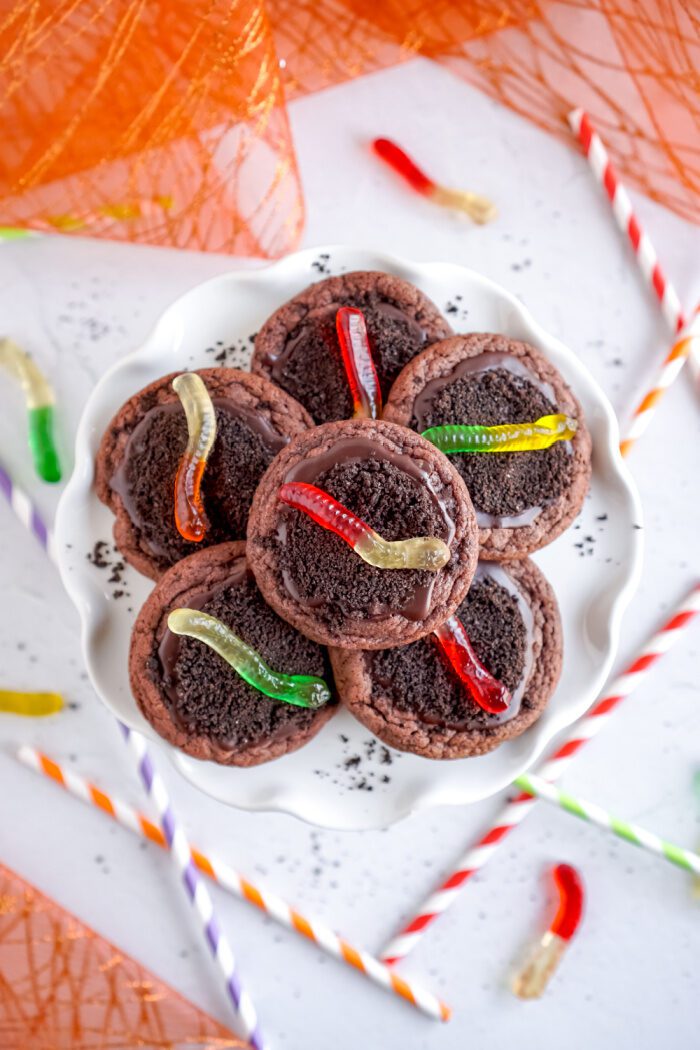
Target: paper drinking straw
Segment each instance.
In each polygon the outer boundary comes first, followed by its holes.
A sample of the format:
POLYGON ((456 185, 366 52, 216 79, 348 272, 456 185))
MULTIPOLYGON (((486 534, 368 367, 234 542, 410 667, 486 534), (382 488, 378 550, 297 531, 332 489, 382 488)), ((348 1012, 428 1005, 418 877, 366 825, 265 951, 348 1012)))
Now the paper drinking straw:
POLYGON ((164 782, 155 768, 145 740, 141 734, 120 722, 119 726, 136 761, 140 777, 155 806, 172 859, 181 877, 190 901, 196 911, 212 954, 224 976, 226 992, 247 1039, 256 1050, 265 1050, 266 1044, 259 1026, 256 1012, 249 995, 241 983, 237 964, 227 939, 216 918, 211 897, 196 868, 186 835, 174 812, 164 782))
POLYGON ((630 240, 640 269, 646 281, 653 289, 659 301, 664 315, 672 331, 680 331, 685 323, 681 302, 675 289, 662 270, 657 254, 648 235, 643 229, 634 211, 630 197, 611 162, 607 150, 598 134, 593 128, 588 115, 582 108, 576 108, 568 114, 568 121, 573 131, 580 140, 590 166, 598 182, 603 186, 610 201, 614 215, 620 229, 630 240))
MULTIPOLYGON (((366 952, 355 949, 346 941, 318 922, 308 923, 300 914, 266 891, 264 898, 269 907, 270 914, 309 938, 330 953, 340 958, 363 973, 376 983, 391 990, 430 1016, 443 1021, 450 1020, 451 1009, 436 997, 412 981, 408 981, 391 972, 378 960, 366 952), (286 910, 289 916, 286 920, 281 917, 286 910), (273 905, 278 907, 277 913, 273 911, 273 905)), ((19 490, 13 484, 9 474, 0 467, 0 487, 7 497, 13 509, 23 523, 40 541, 49 555, 53 559, 53 547, 50 533, 25 496, 19 502, 16 498, 19 490), (34 516, 42 528, 36 529, 33 524, 34 516), (32 514, 24 513, 27 506, 32 509, 32 514)), ((234 885, 240 880, 242 897, 262 907, 254 898, 257 893, 254 887, 231 869, 217 861, 216 871, 221 877, 222 884, 232 892, 236 892, 234 885), (229 875, 226 884, 222 879, 229 875), (245 892, 249 887, 250 895, 245 892)), ((91 796, 95 804, 109 812, 108 799, 94 789, 97 794, 91 796), (104 798, 104 805, 97 801, 98 797, 104 798)), ((140 817, 135 816, 145 837, 154 838, 146 833, 140 817)), ((201 854, 204 865, 202 870, 206 870, 208 860, 201 854)), ((137 830, 134 824, 127 821, 125 825, 137 830)), ((77 790, 76 794, 83 798, 82 790, 77 790)), ((117 809, 112 815, 119 819, 117 809)), ((67 780, 65 785, 71 789, 67 780)))
POLYGON ((627 454, 634 443, 647 427, 654 409, 668 388, 674 381, 685 360, 698 361, 698 369, 697 378, 700 378, 700 303, 690 320, 685 326, 665 359, 655 385, 647 393, 639 404, 628 428, 626 437, 621 441, 620 449, 623 455, 627 454))
MULTIPOLYGON (((208 943, 225 977, 227 993, 247 1037, 256 1050, 264 1050, 265 1046, 257 1021, 255 1010, 248 994, 241 986, 234 957, 226 939, 218 926, 209 894, 198 875, 192 860, 186 837, 176 820, 163 782, 153 766, 145 741, 141 735, 119 723, 126 740, 137 760, 140 775, 147 790, 156 804, 161 825, 175 863, 180 872, 189 898, 203 924, 208 943)), ((18 518, 39 541, 51 559, 55 561, 51 533, 29 499, 13 482, 8 472, 0 466, 0 487, 18 518)))
POLYGON ((610 831, 615 835, 641 848, 657 854, 673 864, 695 874, 700 874, 700 856, 694 852, 669 842, 652 832, 636 824, 622 820, 595 803, 571 795, 562 791, 539 776, 531 774, 524 774, 515 780, 514 784, 527 794, 547 801, 576 816, 583 820, 610 831))
MULTIPOLYGON (((679 638, 684 628, 700 612, 700 584, 696 584, 690 593, 657 634, 653 636, 637 657, 582 719, 573 726, 568 736, 537 771, 545 781, 555 781, 564 773, 579 750, 602 729, 615 709, 644 679, 655 664, 679 638)), ((416 946, 428 927, 455 902, 464 884, 491 859, 501 842, 534 808, 537 800, 524 793, 504 803, 495 821, 479 841, 464 854, 453 871, 422 905, 417 913, 388 944, 379 957, 390 966, 406 957, 416 946)))
MULTIPOLYGON (((590 166, 598 182, 603 186, 610 201, 618 226, 630 241, 640 270, 647 284, 651 286, 660 304, 663 315, 673 333, 681 332, 687 324, 678 294, 662 269, 656 252, 648 235, 643 229, 634 211, 630 197, 612 164, 606 149, 585 111, 579 108, 572 111, 568 117, 570 126, 581 142, 590 166)), ((682 339, 675 343, 662 365, 654 385, 636 408, 621 447, 622 454, 627 454, 632 445, 648 426, 654 409, 665 392, 676 379, 688 357, 692 356, 694 374, 696 379, 700 376, 700 368, 697 345, 693 354, 693 340, 682 339)))
POLYGON ((36 507, 26 493, 15 483, 7 470, 0 463, 0 489, 20 522, 34 535, 51 559, 55 562, 55 554, 52 533, 36 507))
POLYGON ((4 227, 0 227, 0 242, 5 241, 11 241, 30 238, 38 235, 36 232, 26 228, 14 227, 4 227))
MULTIPOLYGON (((258 908, 289 929, 307 938, 329 954, 355 968, 375 983, 401 997, 431 1017, 445 1021, 449 1019, 450 1009, 436 997, 411 981, 403 979, 364 950, 355 947, 320 921, 307 917, 276 895, 255 885, 234 869, 213 855, 191 846, 192 858, 198 869, 228 892, 258 908)), ((22 763, 64 787, 68 792, 104 812, 123 826, 163 848, 169 848, 162 830, 146 817, 112 794, 108 794, 74 772, 26 744, 19 749, 17 756, 22 763)))

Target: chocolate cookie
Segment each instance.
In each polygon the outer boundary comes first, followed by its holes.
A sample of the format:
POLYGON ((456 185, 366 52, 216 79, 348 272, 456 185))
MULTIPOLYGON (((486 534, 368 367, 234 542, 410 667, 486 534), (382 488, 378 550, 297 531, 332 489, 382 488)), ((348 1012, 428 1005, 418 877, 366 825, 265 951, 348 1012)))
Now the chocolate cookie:
POLYGON ((518 559, 546 545, 564 531, 579 512, 588 489, 591 470, 591 440, 583 418, 581 406, 557 370, 534 346, 496 334, 477 333, 448 339, 423 352, 406 366, 390 391, 383 418, 422 432, 430 427, 451 424, 492 426, 507 423, 533 422, 543 415, 559 413, 575 418, 579 427, 572 441, 558 441, 547 449, 525 452, 456 454, 448 457, 468 486, 480 529, 480 558, 499 560, 518 559))
POLYGON ((233 766, 252 766, 283 756, 306 744, 338 708, 334 700, 315 711, 271 699, 245 682, 220 656, 200 640, 173 634, 167 627, 168 614, 175 608, 195 608, 216 617, 253 648, 276 671, 288 674, 311 674, 322 678, 332 687, 327 651, 284 622, 264 601, 247 566, 244 542, 232 542, 208 548, 180 561, 163 576, 143 606, 133 630, 129 662, 131 689, 141 711, 162 737, 191 756, 233 766))
POLYGON ((210 529, 199 544, 181 537, 174 520, 174 485, 179 463, 186 446, 188 433, 185 412, 171 384, 177 373, 165 376, 134 395, 117 413, 104 434, 96 459, 96 490, 99 498, 115 513, 114 541, 126 560, 149 578, 158 579, 166 569, 187 555, 203 547, 245 537, 249 507, 258 481, 278 451, 293 437, 305 431, 313 422, 301 405, 264 378, 232 369, 217 368, 198 371, 210 394, 216 410, 217 435, 202 481, 202 495, 210 529))
POLYGON ((249 558, 259 586, 267 601, 287 620, 314 640, 342 647, 380 648, 409 642, 429 632, 450 615, 464 598, 476 567, 478 540, 474 513, 466 487, 446 457, 414 432, 382 421, 360 420, 327 424, 305 432, 280 453, 263 478, 253 500, 248 527, 249 558), (447 562, 441 569, 378 568, 365 562, 341 537, 321 526, 303 512, 280 501, 280 486, 291 483, 308 483, 326 492, 388 541, 434 536, 445 542, 447 562))
POLYGON ((335 318, 339 306, 355 306, 364 313, 383 397, 387 396, 391 385, 407 362, 430 344, 453 333, 433 302, 414 286, 388 273, 360 271, 330 278, 312 285, 279 308, 266 322, 257 335, 251 367, 253 372, 271 379, 304 405, 317 423, 346 419, 353 415, 353 405, 336 335, 335 318))
POLYGON ((375 652, 331 649, 331 659, 340 699, 355 716, 384 742, 398 749, 435 759, 450 759, 485 754, 507 740, 517 736, 539 718, 559 679, 562 660, 561 627, 556 599, 550 585, 532 561, 525 559, 501 565, 480 561, 473 584, 457 612, 476 653, 488 671, 509 689, 513 699, 505 715, 488 714, 473 702, 432 636, 403 647, 375 652))

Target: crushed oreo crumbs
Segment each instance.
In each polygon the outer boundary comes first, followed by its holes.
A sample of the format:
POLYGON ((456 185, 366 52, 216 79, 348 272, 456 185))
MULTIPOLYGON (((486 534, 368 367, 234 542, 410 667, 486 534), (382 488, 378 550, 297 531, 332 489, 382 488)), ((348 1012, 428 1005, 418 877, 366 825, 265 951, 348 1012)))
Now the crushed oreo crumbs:
POLYGON ((312 261, 311 266, 319 275, 331 275, 331 270, 328 264, 331 256, 327 253, 321 253, 316 259, 312 261))
POLYGON ((339 787, 351 790, 371 792, 383 785, 391 784, 391 776, 378 767, 390 766, 397 760, 401 758, 401 754, 393 751, 372 737, 366 739, 357 747, 350 749, 350 738, 344 734, 339 734, 338 738, 342 745, 342 757, 333 770, 314 769, 314 774, 321 779, 332 778, 331 782, 339 787))
POLYGON ((104 570, 109 570, 110 574, 106 583, 121 585, 116 587, 112 592, 112 597, 117 600, 123 597, 131 597, 130 592, 125 588, 127 567, 117 548, 112 546, 106 541, 98 540, 86 555, 86 559, 96 568, 104 570))
POLYGON ((249 369, 252 352, 252 348, 257 332, 249 336, 227 344, 220 340, 216 341, 213 345, 205 348, 205 353, 212 356, 215 363, 222 367, 233 367, 245 370, 249 369))

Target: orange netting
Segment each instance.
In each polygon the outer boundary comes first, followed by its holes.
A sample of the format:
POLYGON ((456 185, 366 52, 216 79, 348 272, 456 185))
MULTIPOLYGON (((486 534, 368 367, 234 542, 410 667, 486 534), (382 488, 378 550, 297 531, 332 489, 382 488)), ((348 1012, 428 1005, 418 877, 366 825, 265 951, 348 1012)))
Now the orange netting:
MULTIPOLYGON (((284 100, 421 55, 431 58, 551 132, 572 141, 563 117, 574 105, 586 107, 607 143, 615 163, 629 182, 691 220, 699 221, 700 9, 696 0, 471 0, 207 0, 6 0, 0 28, 0 121, 4 131, 0 159, 0 223, 244 254, 278 255, 296 246, 304 213, 284 100)), ((375 133, 392 134, 383 123, 375 133)))
POLYGON ((232 1036, 230 1032, 213 1019, 11 871, 0 864, 0 1047, 15 1050, 77 1050, 148 1048, 152 1050, 248 1050, 248 1044, 232 1036))

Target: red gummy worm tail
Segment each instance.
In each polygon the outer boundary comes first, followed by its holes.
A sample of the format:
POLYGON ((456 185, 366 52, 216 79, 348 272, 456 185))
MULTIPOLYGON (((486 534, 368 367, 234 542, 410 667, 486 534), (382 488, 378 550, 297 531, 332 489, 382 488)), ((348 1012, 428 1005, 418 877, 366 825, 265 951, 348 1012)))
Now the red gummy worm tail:
POLYGON ((400 175, 419 193, 428 194, 435 189, 435 184, 398 145, 386 138, 379 138, 374 140, 373 145, 374 152, 400 175))
POLYGON ((336 328, 344 366, 353 401, 355 414, 376 420, 381 414, 382 402, 381 391, 373 357, 364 315, 361 310, 353 307, 339 307, 336 316, 336 328))
POLYGON ((583 884, 579 874, 575 868, 567 864, 558 864, 553 870, 553 875, 560 897, 559 908, 550 929, 552 933, 567 941, 571 939, 577 930, 583 911, 584 893, 583 884))
POLYGON ((308 515, 311 519, 324 528, 335 533, 353 548, 361 537, 372 534, 372 530, 368 526, 332 497, 317 487, 306 483, 286 483, 280 487, 278 495, 281 501, 308 515))
POLYGON ((507 710, 511 700, 510 694, 504 685, 492 676, 479 660, 461 621, 455 617, 451 617, 434 632, 436 639, 453 668, 474 701, 481 708, 491 713, 498 714, 507 710))

